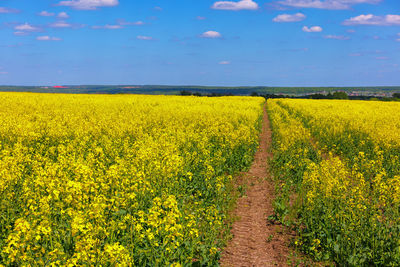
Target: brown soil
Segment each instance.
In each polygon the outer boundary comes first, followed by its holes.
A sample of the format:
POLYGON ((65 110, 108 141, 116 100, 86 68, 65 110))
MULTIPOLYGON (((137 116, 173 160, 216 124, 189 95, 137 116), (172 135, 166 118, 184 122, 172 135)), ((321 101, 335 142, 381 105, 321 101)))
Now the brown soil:
POLYGON ((255 155, 254 161, 249 171, 243 174, 237 184, 247 189, 245 195, 238 200, 237 206, 234 212, 234 216, 239 218, 233 224, 231 231, 233 237, 223 252, 220 262, 221 266, 288 266, 288 259, 290 251, 288 245, 290 236, 281 225, 274 224, 268 220, 268 216, 273 215, 274 188, 274 184, 268 170, 268 159, 272 156, 269 150, 271 143, 271 133, 270 124, 267 113, 264 108, 264 117, 261 136, 260 134, 260 146, 255 155))

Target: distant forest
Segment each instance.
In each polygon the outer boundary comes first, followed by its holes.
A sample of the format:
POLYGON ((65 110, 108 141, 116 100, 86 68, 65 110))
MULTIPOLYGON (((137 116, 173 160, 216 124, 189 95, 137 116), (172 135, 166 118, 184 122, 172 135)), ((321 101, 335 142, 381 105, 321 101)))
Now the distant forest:
POLYGON ((132 94, 175 95, 203 95, 208 96, 231 95, 275 95, 302 96, 316 94, 327 95, 328 93, 341 92, 345 92, 350 95, 353 94, 372 96, 382 94, 381 97, 390 96, 394 93, 400 93, 400 86, 361 87, 267 87, 263 86, 251 87, 223 87, 201 86, 175 86, 153 85, 112 85, 108 86, 104 85, 85 85, 75 86, 63 85, 61 86, 0 86, 0 91, 7 92, 25 92, 48 93, 103 94, 132 94))

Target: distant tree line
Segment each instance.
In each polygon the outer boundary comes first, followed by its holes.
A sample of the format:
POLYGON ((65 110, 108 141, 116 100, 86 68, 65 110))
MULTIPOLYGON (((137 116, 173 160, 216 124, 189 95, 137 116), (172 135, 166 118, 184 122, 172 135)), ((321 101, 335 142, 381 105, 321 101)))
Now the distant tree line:
MULTIPOLYGON (((281 97, 293 97, 297 95, 302 95, 307 97, 313 96, 313 99, 334 99, 341 96, 333 95, 337 92, 345 92, 350 93, 356 91, 360 92, 379 93, 393 93, 400 94, 400 86, 362 87, 279 87, 257 86, 224 87, 216 86, 197 86, 153 85, 61 85, 67 88, 58 88, 51 86, 0 86, 0 92, 24 92, 47 93, 89 94, 140 94, 163 95, 180 95, 212 96, 249 95, 258 95, 265 96, 269 98, 281 97), (320 94, 320 92, 326 92, 331 94, 320 94)), ((349 96, 349 99, 360 99, 365 100, 375 98, 371 96, 349 96)), ((391 100, 399 98, 399 94, 397 97, 391 98, 378 97, 379 100, 391 100)))
POLYGON ((207 93, 194 92, 185 90, 181 90, 183 91, 180 91, 180 95, 183 96, 191 96, 208 97, 213 97, 230 96, 234 96, 234 94, 232 93, 219 93, 215 92, 207 93))
POLYGON ((329 92, 327 95, 318 93, 301 96, 298 96, 270 94, 260 94, 256 92, 253 92, 249 95, 254 96, 259 96, 267 98, 265 99, 274 98, 291 98, 310 99, 349 99, 349 96, 344 92, 332 92, 334 93, 329 92))
POLYGON ((400 93, 393 93, 392 97, 393 95, 393 99, 394 98, 400 99, 400 93))
POLYGON ((345 92, 338 91, 340 92, 336 92, 325 94, 319 94, 321 93, 312 94, 301 96, 286 95, 276 94, 260 94, 256 92, 252 92, 249 96, 256 96, 263 97, 267 99, 272 98, 284 98, 307 99, 326 99, 359 100, 363 100, 386 101, 400 101, 400 93, 395 93, 390 97, 368 96, 354 96, 352 95, 350 96, 345 92))

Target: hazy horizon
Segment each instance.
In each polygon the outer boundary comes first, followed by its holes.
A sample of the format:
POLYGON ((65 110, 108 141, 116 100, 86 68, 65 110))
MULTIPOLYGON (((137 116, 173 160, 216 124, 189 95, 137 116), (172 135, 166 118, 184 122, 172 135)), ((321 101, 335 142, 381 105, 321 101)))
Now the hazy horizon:
POLYGON ((27 85, 19 84, 0 84, 0 87, 42 87, 65 86, 69 86, 73 87, 84 86, 136 86, 145 87, 149 86, 158 87, 175 87, 173 86, 180 87, 216 87, 225 88, 223 87, 232 88, 249 87, 251 88, 256 87, 287 88, 292 88, 301 87, 308 88, 306 87, 313 88, 350 88, 348 87, 361 88, 390 87, 400 87, 400 85, 349 85, 340 86, 334 85, 299 86, 271 85, 230 85, 232 86, 226 85, 210 85, 188 84, 57 84, 37 85, 31 84, 33 85, 25 84, 27 85))

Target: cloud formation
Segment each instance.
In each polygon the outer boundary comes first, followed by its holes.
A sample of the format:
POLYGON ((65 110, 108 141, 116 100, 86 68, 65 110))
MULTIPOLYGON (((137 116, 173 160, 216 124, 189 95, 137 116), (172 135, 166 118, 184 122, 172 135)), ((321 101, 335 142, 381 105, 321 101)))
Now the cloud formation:
POLYGON ((218 1, 214 3, 211 7, 212 9, 227 10, 239 11, 240 10, 257 10, 259 7, 257 3, 251 0, 241 0, 237 2, 231 1, 218 1))
POLYGON ((129 22, 123 19, 119 19, 116 24, 108 24, 99 26, 99 25, 92 26, 91 28, 96 29, 110 29, 112 30, 117 29, 121 29, 125 27, 123 26, 133 26, 131 25, 138 26, 146 24, 143 21, 129 22))
MULTIPOLYGON (((51 17, 56 15, 55 13, 46 11, 41 11, 41 12, 37 14, 40 16, 47 17, 51 17)), ((70 18, 69 17, 69 15, 65 12, 61 12, 57 14, 57 18, 64 19, 70 18)))
POLYGON ((61 41, 61 38, 56 37, 44 36, 40 36, 36 37, 36 40, 41 41, 61 41))
POLYGON ((0 14, 13 13, 18 13, 19 11, 20 10, 10 8, 2 7, 0 7, 0 14))
POLYGON ((15 30, 25 32, 29 32, 40 31, 40 28, 33 26, 27 23, 23 24, 21 24, 14 27, 15 30))
POLYGON ((15 31, 13 34, 16 36, 25 36, 31 34, 29 32, 19 31, 15 31))
POLYGON ((50 24, 49 27, 54 28, 69 28, 73 26, 73 25, 65 21, 57 21, 55 22, 50 24))
POLYGON ((154 40, 154 38, 149 36, 144 36, 140 35, 136 37, 138 40, 142 40, 149 41, 154 40))
POLYGON ((123 26, 116 24, 118 25, 111 25, 107 24, 103 26, 92 26, 93 29, 122 29, 123 27, 123 26))
POLYGON ((376 16, 372 14, 369 14, 365 15, 361 15, 348 19, 343 22, 343 25, 366 25, 385 26, 400 25, 400 15, 391 15, 391 14, 384 16, 376 16))
POLYGON ((343 40, 349 40, 350 38, 351 37, 340 35, 325 35, 324 38, 327 39, 343 40))
POLYGON ((229 61, 221 61, 217 64, 224 65, 228 65, 232 63, 229 61))
POLYGON ((199 36, 202 38, 210 38, 214 39, 217 38, 221 38, 222 36, 219 32, 215 31, 207 31, 203 33, 199 36))
POLYGON ((341 10, 350 9, 352 5, 361 4, 376 4, 382 1, 383 0, 324 0, 284 0, 276 2, 279 4, 285 6, 301 8, 315 8, 320 9, 341 10))
POLYGON ((75 9, 82 10, 95 10, 100 7, 111 7, 116 6, 120 3, 119 2, 118 0, 68 0, 66 1, 62 1, 57 4, 60 6, 68 6, 75 9))
POLYGON ((142 21, 140 21, 130 22, 123 19, 119 19, 118 21, 117 19, 117 23, 120 25, 124 26, 128 26, 132 25, 137 26, 143 25, 146 23, 142 21))
POLYGON ((56 14, 51 12, 46 11, 42 11, 37 15, 41 16, 48 17, 54 16, 56 14))
POLYGON ((301 29, 305 32, 321 32, 323 31, 322 27, 318 26, 314 26, 310 27, 305 26, 301 29))
POLYGON ((69 15, 65 12, 62 12, 58 13, 57 17, 61 19, 65 19, 69 18, 69 15))
POLYGON ((0 75, 4 75, 8 74, 8 72, 3 70, 5 69, 4 68, 0 66, 0 75))
POLYGON ((272 20, 275 22, 298 22, 303 20, 307 17, 303 14, 301 13, 298 13, 294 14, 283 14, 279 15, 272 20))

